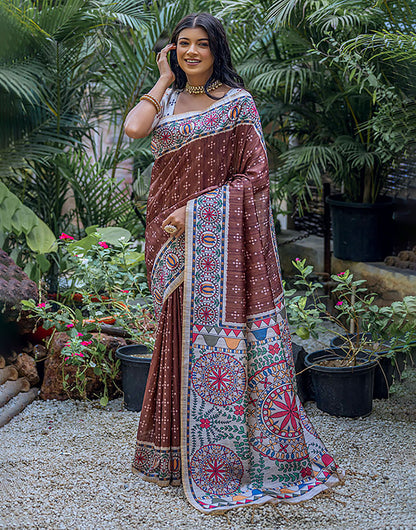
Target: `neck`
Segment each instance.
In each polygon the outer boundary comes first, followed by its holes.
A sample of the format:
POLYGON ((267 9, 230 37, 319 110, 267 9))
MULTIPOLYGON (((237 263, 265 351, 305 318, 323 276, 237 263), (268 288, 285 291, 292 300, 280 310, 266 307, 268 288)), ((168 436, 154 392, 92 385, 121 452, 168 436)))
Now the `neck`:
POLYGON ((208 80, 210 78, 211 74, 210 75, 201 77, 202 76, 187 76, 187 81, 190 85, 195 86, 204 86, 208 80))

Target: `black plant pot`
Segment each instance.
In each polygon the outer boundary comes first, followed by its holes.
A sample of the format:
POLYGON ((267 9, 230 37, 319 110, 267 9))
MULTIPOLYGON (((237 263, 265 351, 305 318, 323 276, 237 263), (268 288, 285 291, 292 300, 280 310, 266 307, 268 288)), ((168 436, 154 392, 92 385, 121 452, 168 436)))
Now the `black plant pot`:
POLYGON ((121 360, 122 380, 122 387, 124 395, 124 402, 126 410, 135 411, 140 411, 142 407, 143 399, 147 381, 151 359, 151 355, 147 347, 143 345, 131 345, 121 347, 116 350, 116 357, 121 360))
POLYGON ((297 391, 298 396, 301 402, 304 403, 307 401, 314 400, 314 396, 311 379, 310 372, 306 369, 305 365, 304 360, 307 354, 303 347, 296 344, 292 342, 292 349, 295 368, 296 375, 297 391))
POLYGON ((317 407, 321 410, 335 416, 349 417, 353 418, 366 416, 371 413, 373 396, 375 361, 366 361, 362 359, 363 363, 356 366, 346 367, 327 367, 316 364, 321 361, 338 359, 345 356, 345 352, 341 348, 331 350, 323 350, 309 353, 305 358, 305 365, 309 368, 317 407))
MULTIPOLYGON (((404 371, 407 361, 412 362, 412 352, 408 355, 397 347, 397 350, 394 357, 386 356, 388 350, 378 352, 376 361, 377 365, 375 369, 374 382, 374 388, 373 399, 387 399, 389 396, 389 390, 394 380, 399 382, 402 381, 402 372, 404 371)), ((330 340, 330 348, 343 348, 345 341, 342 337, 338 336, 330 340)), ((348 334, 347 336, 354 340, 357 335, 355 334, 348 334)), ((371 339, 371 335, 369 333, 365 334, 367 339, 371 339)))
POLYGON ((392 230, 393 202, 390 198, 386 198, 374 204, 346 202, 341 196, 331 196, 326 199, 331 209, 333 244, 333 252, 335 257, 340 259, 361 262, 381 261, 392 252, 392 230))

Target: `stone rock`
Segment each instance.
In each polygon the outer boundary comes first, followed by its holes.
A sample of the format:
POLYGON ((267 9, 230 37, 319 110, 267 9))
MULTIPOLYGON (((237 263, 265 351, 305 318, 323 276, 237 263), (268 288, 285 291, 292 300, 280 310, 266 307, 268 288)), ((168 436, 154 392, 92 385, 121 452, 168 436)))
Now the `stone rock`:
POLYGON ((28 318, 28 312, 22 311, 20 301, 32 298, 36 300, 38 297, 38 290, 35 282, 29 279, 25 272, 9 257, 7 253, 0 249, 0 310, 3 319, 7 322, 16 322, 19 330, 21 334, 29 333, 35 328, 36 318, 28 318))
MULTIPOLYGON (((63 332, 56 332, 49 345, 48 356, 45 362, 44 377, 39 397, 44 400, 55 399, 59 400, 74 399, 81 399, 79 392, 75 387, 75 375, 78 367, 71 365, 65 365, 61 352, 68 339, 68 335, 63 332), (67 382, 68 388, 64 390, 63 379, 68 375, 67 382)), ((87 368, 86 375, 88 380, 86 390, 86 397, 89 399, 95 399, 103 392, 103 385, 99 378, 94 372, 92 368, 87 368)), ((115 350, 122 346, 126 345, 124 338, 101 334, 101 341, 106 347, 107 352, 111 351, 115 357, 115 350)), ((111 398, 120 394, 116 386, 109 388, 109 397, 111 398)), ((121 376, 117 384, 120 388, 121 382, 121 376)), ((99 338, 99 334, 92 334, 95 338, 99 338)))
POLYGON ((32 386, 36 385, 40 380, 37 369, 36 365, 36 361, 30 356, 26 353, 23 352, 17 356, 16 363, 15 361, 15 366, 18 371, 20 377, 26 377, 29 381, 32 386))
POLYGON ((45 359, 47 356, 47 351, 45 346, 41 344, 37 344, 32 347, 32 349, 31 353, 35 360, 39 361, 45 359))

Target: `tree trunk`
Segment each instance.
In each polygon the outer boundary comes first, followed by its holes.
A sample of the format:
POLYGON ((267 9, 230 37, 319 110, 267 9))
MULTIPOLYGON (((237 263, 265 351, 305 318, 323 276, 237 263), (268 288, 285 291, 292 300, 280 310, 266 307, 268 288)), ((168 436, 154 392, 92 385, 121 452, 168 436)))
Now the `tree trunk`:
POLYGON ((12 406, 7 406, 2 410, 0 412, 0 427, 6 425, 9 421, 23 410, 28 405, 36 398, 39 390, 38 388, 31 388, 28 392, 20 393, 16 398, 12 406))
POLYGON ((0 387, 0 407, 2 407, 21 392, 28 392, 30 388, 30 382, 26 378, 22 377, 14 381, 7 381, 2 385, 0 387))

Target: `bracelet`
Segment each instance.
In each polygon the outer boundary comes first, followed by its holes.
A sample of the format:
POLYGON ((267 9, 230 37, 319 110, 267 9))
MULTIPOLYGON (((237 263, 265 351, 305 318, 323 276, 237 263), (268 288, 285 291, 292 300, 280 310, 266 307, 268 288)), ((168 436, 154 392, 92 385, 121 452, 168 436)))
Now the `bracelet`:
POLYGON ((139 101, 145 100, 153 104, 156 109, 158 115, 161 112, 162 108, 160 104, 154 97, 149 94, 146 94, 142 96, 139 101))

